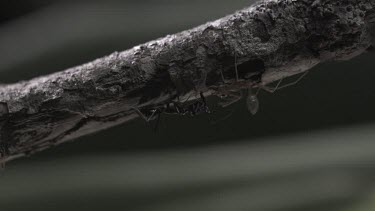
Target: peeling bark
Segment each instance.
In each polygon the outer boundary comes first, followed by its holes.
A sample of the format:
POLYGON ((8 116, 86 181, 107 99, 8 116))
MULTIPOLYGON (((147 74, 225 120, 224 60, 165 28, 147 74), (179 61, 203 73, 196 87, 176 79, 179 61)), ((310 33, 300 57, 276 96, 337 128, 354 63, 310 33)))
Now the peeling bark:
POLYGON ((138 117, 133 108, 151 110, 171 101, 185 101, 187 97, 202 92, 206 95, 221 95, 220 90, 237 90, 248 86, 257 87, 305 71, 322 62, 336 60, 347 60, 366 51, 374 41, 375 0, 269 0, 261 2, 223 18, 183 32, 143 44, 122 52, 117 52, 89 63, 60 72, 26 81, 0 87, 0 153, 3 161, 33 153, 74 138, 120 124, 138 117), (235 59, 237 65, 239 82, 236 80, 235 59), (227 82, 223 83, 222 74, 227 82))

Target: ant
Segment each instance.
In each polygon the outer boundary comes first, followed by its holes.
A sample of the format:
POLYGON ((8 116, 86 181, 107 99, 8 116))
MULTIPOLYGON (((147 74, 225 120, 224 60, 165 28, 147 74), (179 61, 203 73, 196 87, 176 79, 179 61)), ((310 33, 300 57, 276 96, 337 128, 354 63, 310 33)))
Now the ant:
MULTIPOLYGON (((189 104, 185 105, 184 106, 185 103, 176 102, 172 102, 161 105, 151 109, 143 109, 133 108, 137 113, 144 121, 149 122, 156 119, 157 121, 156 126, 156 128, 158 124, 160 119, 161 114, 180 115, 187 115, 194 116, 198 115, 202 113, 211 113, 206 101, 206 100, 202 92, 200 92, 200 99, 197 100, 189 104)), ((185 102, 189 100, 190 97, 185 101, 185 102)))
POLYGON ((0 150, 0 170, 3 169, 5 169, 5 165, 6 155, 5 150, 6 149, 2 148, 0 150))
POLYGON ((258 112, 259 108, 259 101, 257 96, 260 90, 261 89, 266 91, 270 93, 274 93, 278 90, 297 84, 309 71, 304 72, 298 79, 293 82, 283 85, 281 84, 284 78, 280 79, 277 83, 275 87, 267 86, 261 83, 255 84, 250 83, 244 80, 240 80, 239 77, 237 65, 237 55, 235 52, 235 83, 231 84, 227 83, 221 70, 220 72, 222 79, 225 85, 220 87, 216 90, 220 98, 224 99, 224 102, 219 103, 222 107, 226 107, 242 99, 242 91, 237 91, 242 89, 247 88, 247 93, 246 102, 247 108, 252 115, 254 115, 258 112), (254 87, 257 87, 258 89, 255 93, 253 90, 254 87))

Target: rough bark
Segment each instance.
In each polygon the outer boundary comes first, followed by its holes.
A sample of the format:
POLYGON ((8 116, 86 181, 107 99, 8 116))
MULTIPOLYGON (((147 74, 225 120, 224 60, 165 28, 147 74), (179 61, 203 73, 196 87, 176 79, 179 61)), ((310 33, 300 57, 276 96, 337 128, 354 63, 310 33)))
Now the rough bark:
POLYGON ((138 116, 133 109, 151 110, 159 106, 172 101, 183 100, 197 92, 202 92, 206 95, 219 95, 220 91, 241 89, 247 86, 261 86, 288 76, 303 72, 322 62, 332 60, 346 60, 365 52, 371 45, 374 39, 375 0, 269 0, 261 2, 223 18, 183 32, 143 44, 122 52, 117 52, 89 63, 60 72, 30 80, 0 87, 0 153, 3 161, 36 152, 57 144, 125 122, 138 116), (239 81, 236 80, 235 67, 236 60, 239 81), (227 82, 223 83, 222 74, 227 82))

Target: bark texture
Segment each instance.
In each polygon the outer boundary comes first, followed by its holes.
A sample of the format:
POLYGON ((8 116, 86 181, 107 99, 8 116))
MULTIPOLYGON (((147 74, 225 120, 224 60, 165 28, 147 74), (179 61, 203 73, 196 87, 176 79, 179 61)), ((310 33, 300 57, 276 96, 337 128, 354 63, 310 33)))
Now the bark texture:
POLYGON ((122 52, 117 52, 89 63, 60 72, 26 81, 0 87, 0 151, 2 161, 33 153, 86 134, 92 133, 130 120, 138 116, 133 109, 151 110, 171 101, 182 101, 198 92, 202 92, 206 95, 219 95, 224 90, 235 90, 250 86, 260 86, 305 71, 322 62, 330 60, 346 60, 365 52, 374 42, 375 0, 269 0, 261 2, 223 18, 183 32, 143 44, 122 52), (235 72, 235 59, 237 63, 238 75, 238 82, 235 72), (226 82, 224 85, 222 74, 226 82))

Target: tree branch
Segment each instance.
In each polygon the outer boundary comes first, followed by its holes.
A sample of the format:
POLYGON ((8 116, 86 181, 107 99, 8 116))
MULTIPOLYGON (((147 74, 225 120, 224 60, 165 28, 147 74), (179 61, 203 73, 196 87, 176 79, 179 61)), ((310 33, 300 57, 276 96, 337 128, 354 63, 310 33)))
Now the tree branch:
POLYGON ((374 39, 375 5, 374 0, 347 0, 343 1, 331 0, 267 0, 223 18, 203 25, 196 28, 150 42, 119 53, 117 52, 89 63, 60 72, 27 81, 0 87, 0 153, 3 161, 36 152, 72 139, 123 123, 137 117, 134 108, 150 111, 173 100, 182 102, 192 95, 203 92, 205 96, 222 94, 223 91, 236 91, 245 87, 261 87, 271 82, 305 71, 322 62, 330 60, 346 60, 365 52, 371 45, 374 39), (227 83, 223 84, 222 75, 227 83))

